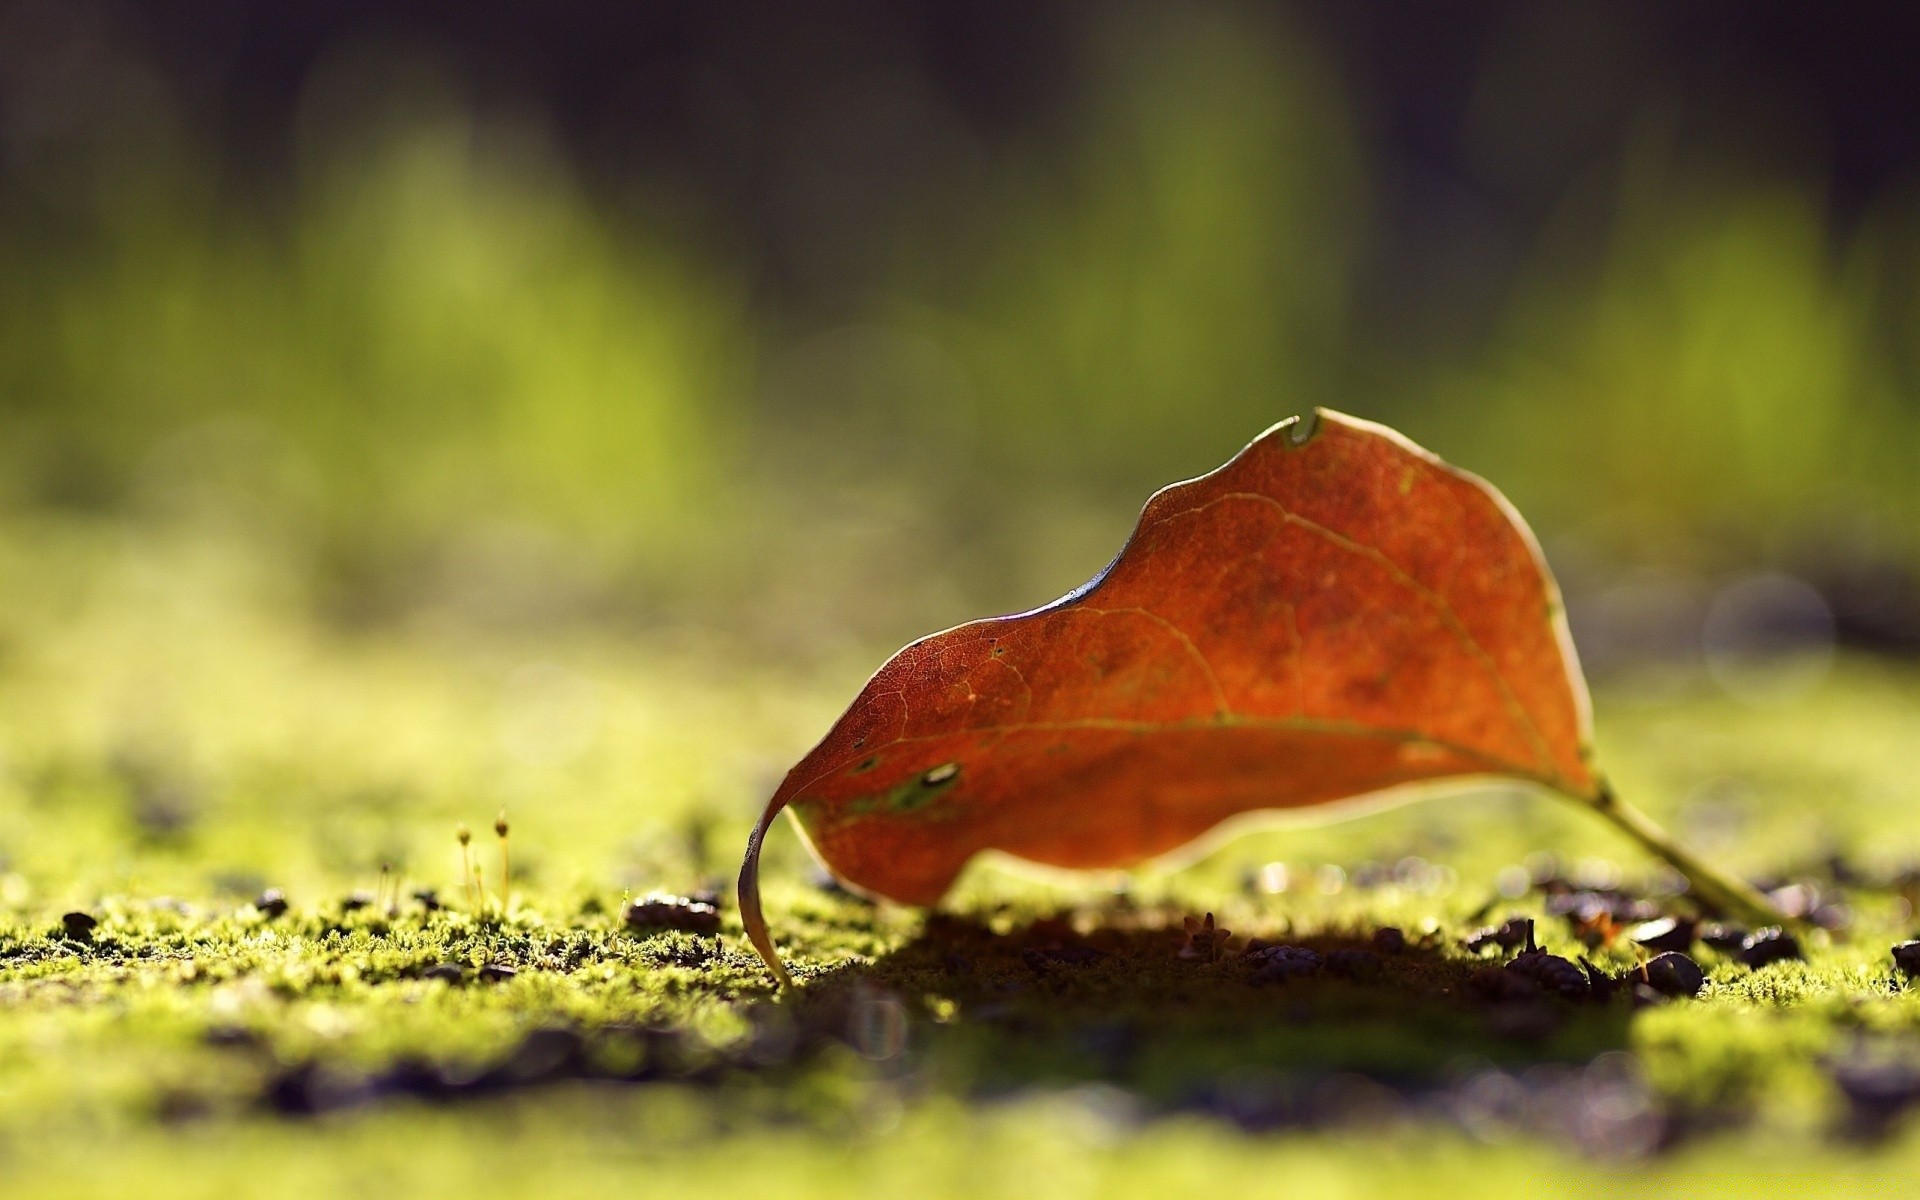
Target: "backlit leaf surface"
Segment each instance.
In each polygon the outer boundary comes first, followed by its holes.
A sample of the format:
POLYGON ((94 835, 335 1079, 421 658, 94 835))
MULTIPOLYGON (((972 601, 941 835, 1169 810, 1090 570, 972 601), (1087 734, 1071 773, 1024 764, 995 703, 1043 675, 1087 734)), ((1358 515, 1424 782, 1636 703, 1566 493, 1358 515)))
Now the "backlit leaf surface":
POLYGON ((1524 522, 1494 489, 1379 425, 1324 411, 1271 429, 1219 470, 1155 494, 1118 559, 1093 582, 1036 611, 970 623, 914 642, 885 663, 819 745, 788 773, 755 833, 741 887, 750 933, 759 923, 754 867, 768 821, 791 810, 819 858, 847 885, 910 905, 936 903, 972 855, 991 848, 1037 863, 1086 869, 1125 866, 1178 849, 1236 814, 1310 808, 1414 784, 1471 777, 1510 777, 1590 800, 1600 789, 1588 763, 1587 699, 1551 577, 1524 522))

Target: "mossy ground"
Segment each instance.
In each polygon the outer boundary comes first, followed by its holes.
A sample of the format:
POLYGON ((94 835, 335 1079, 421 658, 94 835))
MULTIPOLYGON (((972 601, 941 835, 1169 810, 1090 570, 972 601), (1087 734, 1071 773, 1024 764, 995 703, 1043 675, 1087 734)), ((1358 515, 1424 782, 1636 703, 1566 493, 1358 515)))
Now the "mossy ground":
MULTIPOLYGON (((1248 833, 1181 868, 1063 882, 981 866, 937 917, 880 909, 815 884, 791 835, 777 832, 767 869, 770 914, 804 987, 781 999, 727 915, 720 936, 632 932, 618 918, 626 895, 724 884, 757 802, 873 665, 865 650, 766 663, 688 635, 488 628, 431 618, 370 634, 316 624, 252 558, 68 524, 10 529, 0 541, 0 1168, 8 1195, 596 1194, 1157 1195, 1189 1190, 1298 1196, 1563 1184, 1572 1193, 1655 1194, 1679 1172, 1734 1192, 1811 1190, 1910 1171, 1920 1152, 1893 1104, 1849 1106, 1836 1073, 1900 1081, 1920 1050, 1920 1006, 1887 957, 1913 916, 1900 871, 1920 855, 1920 790, 1907 755, 1920 721, 1920 671, 1884 660, 1848 659, 1813 693, 1770 708, 1743 707, 1686 674, 1618 683, 1599 696, 1601 760, 1620 789, 1730 868, 1814 884, 1846 904, 1852 922, 1799 961, 1754 969, 1701 949, 1711 983, 1699 1000, 1494 1003, 1476 990, 1465 933, 1513 915, 1532 915, 1551 950, 1589 954, 1514 868, 1545 851, 1566 877, 1663 896, 1671 881, 1591 816, 1549 798, 1488 791, 1307 827, 1248 833), (1235 933, 1335 950, 1392 924, 1413 943, 1369 976, 1255 984, 1240 961, 1179 958, 1181 918, 1208 910, 1235 933), (502 915, 493 816, 510 817, 514 899, 502 915), (453 834, 464 821, 489 899, 475 900, 453 834), (290 907, 277 917, 252 903, 265 887, 284 888, 290 907), (99 920, 81 937, 61 923, 70 910, 99 920)), ((1618 971, 1634 959, 1619 945, 1590 953, 1618 971)))

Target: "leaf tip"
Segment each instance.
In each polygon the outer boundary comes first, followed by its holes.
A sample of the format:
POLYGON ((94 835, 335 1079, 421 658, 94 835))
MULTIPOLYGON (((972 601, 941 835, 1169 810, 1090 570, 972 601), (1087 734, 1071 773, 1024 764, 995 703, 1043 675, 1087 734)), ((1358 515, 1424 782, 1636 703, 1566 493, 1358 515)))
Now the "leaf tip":
POLYGON ((783 965, 775 948, 764 917, 759 888, 759 867, 762 844, 773 819, 784 805, 771 802, 751 833, 740 871, 737 888, 739 907, 744 931, 759 956, 767 966, 782 990, 794 988, 794 981, 783 965))

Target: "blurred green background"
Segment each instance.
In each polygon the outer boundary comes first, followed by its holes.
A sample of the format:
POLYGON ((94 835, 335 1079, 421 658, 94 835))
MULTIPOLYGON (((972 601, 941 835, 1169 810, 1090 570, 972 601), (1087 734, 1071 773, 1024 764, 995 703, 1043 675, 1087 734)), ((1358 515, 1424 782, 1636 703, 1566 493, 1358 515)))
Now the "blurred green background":
POLYGON ((135 538, 186 528, 244 540, 337 620, 402 622, 437 604, 756 631, 791 649, 836 633, 884 642, 983 610, 1040 601, 1099 567, 1149 489, 1214 465, 1271 421, 1318 403, 1386 420, 1500 483, 1570 559, 1713 574, 1764 564, 1816 573, 1903 572, 1915 559, 1920 121, 1896 48, 1911 20, 1634 5, 989 5, 838 3, 796 14, 781 6, 577 3, 499 14, 459 5, 112 4, 9 3, 0 40, 6 122, 0 172, 0 496, 9 515, 120 521, 135 538))
MULTIPOLYGON (((11 717, 0 737, 0 869, 36 861, 34 823, 98 818, 150 846, 201 828, 200 859, 261 861, 236 830, 313 819, 316 860, 351 875, 455 813, 542 802, 591 762, 618 809, 564 834, 576 845, 715 798, 738 820, 890 648, 927 630, 1048 600, 1104 565, 1152 488, 1213 467, 1268 424, 1317 403, 1385 421, 1501 485, 1542 532, 1594 676, 1767 703, 1805 691, 1837 644, 1898 653, 1919 647, 1920 94, 1910 84, 1911 9, 1760 13, 1736 4, 1440 4, 578 3, 538 6, 25 0, 0 6, 0 683, 11 717)), ((131 877, 125 863, 41 863, 40 880, 131 877)))

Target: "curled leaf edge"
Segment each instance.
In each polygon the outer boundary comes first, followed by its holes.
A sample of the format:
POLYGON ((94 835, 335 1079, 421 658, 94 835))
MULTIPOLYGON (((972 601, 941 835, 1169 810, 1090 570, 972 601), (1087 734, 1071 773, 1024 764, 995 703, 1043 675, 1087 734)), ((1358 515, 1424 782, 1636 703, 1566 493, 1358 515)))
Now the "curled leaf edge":
MULTIPOLYGON (((1590 793, 1567 786, 1567 782, 1514 771, 1411 782, 1357 794, 1316 808, 1328 820, 1346 819, 1360 810, 1388 807, 1498 785, 1516 785, 1567 799, 1595 811, 1637 843, 1677 869, 1707 905, 1754 921, 1795 925, 1752 887, 1691 855, 1644 814, 1621 799, 1602 775, 1593 771, 1590 793)), ((1535 533, 1512 502, 1487 479, 1449 462, 1390 426, 1320 407, 1270 425, 1218 468, 1156 489, 1142 507, 1141 516, 1163 495, 1226 472, 1258 444, 1278 435, 1290 449, 1310 444, 1328 419, 1388 440, 1410 454, 1480 490, 1519 535, 1539 573, 1548 601, 1548 623, 1561 657, 1575 711, 1579 758, 1590 766, 1593 757, 1591 698, 1568 623, 1560 590, 1535 533)), ((750 833, 736 889, 744 933, 783 990, 797 986, 777 952, 766 920, 758 881, 763 844, 777 816, 790 810, 778 794, 787 787, 784 779, 750 833)), ((1148 861, 1162 864, 1195 858, 1253 826, 1299 815, 1285 810, 1254 810, 1225 820, 1184 846, 1148 861)), ((1022 620, 1079 602, 1094 593, 1131 549, 1142 530, 1139 519, 1114 558, 1087 582, 1038 607, 985 620, 1022 620)), ((981 621, 975 620, 922 636, 888 657, 867 683, 905 650, 981 621)), ((832 872, 800 821, 791 822, 814 861, 832 872)), ((847 890, 875 901, 885 899, 833 873, 847 890)), ((1005 860, 1023 861, 1002 852, 1005 860)))

